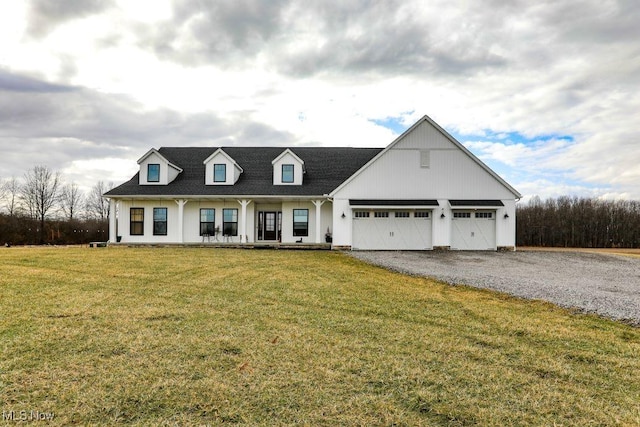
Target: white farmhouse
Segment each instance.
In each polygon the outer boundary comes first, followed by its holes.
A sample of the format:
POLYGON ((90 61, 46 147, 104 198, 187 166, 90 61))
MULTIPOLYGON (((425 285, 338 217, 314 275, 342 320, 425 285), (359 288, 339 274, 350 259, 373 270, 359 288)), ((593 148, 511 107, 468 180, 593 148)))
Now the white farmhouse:
POLYGON ((515 202, 521 195, 426 115, 385 148, 267 147, 167 147, 152 149, 139 159, 140 171, 129 181, 104 194, 110 201, 110 241, 131 244, 177 244, 202 243, 259 245, 264 244, 315 244, 329 242, 334 249, 374 250, 515 250, 515 202))

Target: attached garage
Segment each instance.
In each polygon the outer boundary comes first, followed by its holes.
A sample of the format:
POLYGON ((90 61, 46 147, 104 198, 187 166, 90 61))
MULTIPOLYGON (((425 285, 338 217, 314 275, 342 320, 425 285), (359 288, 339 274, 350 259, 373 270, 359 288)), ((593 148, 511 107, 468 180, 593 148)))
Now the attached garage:
POLYGON ((351 200, 352 212, 352 248, 358 250, 423 250, 432 249, 432 224, 433 210, 430 206, 437 206, 437 201, 411 200, 394 201, 386 200, 351 200))
POLYGON ((451 200, 450 205, 452 209, 451 234, 451 249, 456 250, 496 250, 497 246, 496 241, 496 209, 503 205, 501 201, 497 200, 451 200))

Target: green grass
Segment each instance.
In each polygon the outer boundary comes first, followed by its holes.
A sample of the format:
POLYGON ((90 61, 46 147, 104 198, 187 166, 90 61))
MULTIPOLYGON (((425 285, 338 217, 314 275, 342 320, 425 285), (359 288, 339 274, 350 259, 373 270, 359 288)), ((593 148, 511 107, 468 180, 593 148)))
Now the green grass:
POLYGON ((34 411, 55 413, 52 425, 208 425, 231 424, 264 425, 640 425, 640 329, 592 316, 579 315, 544 303, 519 300, 495 293, 447 285, 427 279, 405 276, 364 264, 342 253, 159 248, 151 249, 11 248, 0 251, 0 404, 4 412, 34 411))

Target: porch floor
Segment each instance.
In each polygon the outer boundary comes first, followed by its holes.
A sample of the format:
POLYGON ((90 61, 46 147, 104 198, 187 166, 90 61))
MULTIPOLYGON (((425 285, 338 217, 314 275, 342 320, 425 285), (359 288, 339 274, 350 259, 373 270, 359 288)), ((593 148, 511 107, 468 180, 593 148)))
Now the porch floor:
POLYGON ((249 249, 271 249, 294 250, 331 250, 331 243, 290 243, 268 242, 235 243, 231 242, 205 242, 183 243, 121 243, 109 242, 108 246, 137 247, 186 247, 209 248, 249 249))

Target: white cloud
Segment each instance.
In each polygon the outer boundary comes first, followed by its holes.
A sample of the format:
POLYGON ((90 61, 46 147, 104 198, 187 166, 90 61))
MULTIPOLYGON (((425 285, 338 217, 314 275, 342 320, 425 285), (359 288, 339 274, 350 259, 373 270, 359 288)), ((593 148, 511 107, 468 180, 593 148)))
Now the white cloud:
MULTIPOLYGON (((636 111, 640 111, 640 58, 638 54, 640 4, 625 1, 539 2, 478 2, 361 1, 300 4, 286 0, 242 0, 230 2, 114 0, 60 0, 55 8, 43 0, 7 3, 0 17, 0 90, 5 102, 0 101, 0 147, 6 154, 0 161, 0 171, 31 167, 38 144, 49 145, 59 140, 88 142, 78 147, 78 158, 63 148, 53 158, 60 159, 69 175, 91 180, 101 158, 126 165, 151 146, 168 145, 239 144, 302 144, 384 146, 397 136, 390 130, 374 124, 373 119, 398 118, 407 127, 426 113, 448 131, 473 137, 466 147, 494 166, 523 194, 576 194, 640 198, 640 152, 637 148, 636 111), (547 135, 570 136, 574 140, 548 139, 547 135), (527 140, 508 141, 515 132, 527 140), (12 80, 2 88, 3 71, 12 80)), ((122 179, 116 173, 106 181, 122 179)), ((110 166, 96 175, 109 174, 110 166)))

